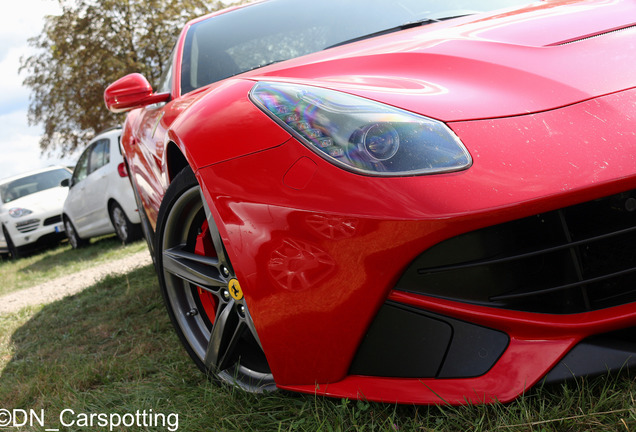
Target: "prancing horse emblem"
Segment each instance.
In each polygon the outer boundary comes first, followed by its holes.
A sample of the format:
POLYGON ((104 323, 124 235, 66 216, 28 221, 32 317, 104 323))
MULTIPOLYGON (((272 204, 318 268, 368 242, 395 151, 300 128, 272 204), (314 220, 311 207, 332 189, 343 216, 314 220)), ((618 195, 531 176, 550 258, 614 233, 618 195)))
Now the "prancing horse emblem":
POLYGON ((231 279, 228 286, 229 292, 232 298, 236 300, 240 300, 243 298, 243 294, 239 283, 237 279, 231 279))

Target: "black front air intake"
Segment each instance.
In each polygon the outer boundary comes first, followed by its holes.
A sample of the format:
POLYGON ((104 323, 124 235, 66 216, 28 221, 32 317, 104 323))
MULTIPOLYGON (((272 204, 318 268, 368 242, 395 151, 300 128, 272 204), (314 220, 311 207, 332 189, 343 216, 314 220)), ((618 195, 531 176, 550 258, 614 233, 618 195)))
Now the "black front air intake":
POLYGON ((577 377, 601 375, 610 372, 623 372, 636 367, 636 327, 589 337, 578 344, 545 376, 544 383, 555 383, 577 377))
POLYGON ((61 215, 55 215, 57 216, 50 217, 44 220, 43 224, 45 226, 56 224, 62 222, 62 218, 61 215))
POLYGON ((474 231, 449 239, 430 248, 415 259, 401 278, 395 289, 499 308, 543 313, 568 314, 602 309, 636 301, 636 190, 474 231))
POLYGON ((481 376, 493 366, 508 346, 509 338, 505 333, 470 323, 431 313, 403 304, 387 301, 381 308, 359 348, 350 369, 350 374, 355 375, 407 378, 465 378, 481 376))

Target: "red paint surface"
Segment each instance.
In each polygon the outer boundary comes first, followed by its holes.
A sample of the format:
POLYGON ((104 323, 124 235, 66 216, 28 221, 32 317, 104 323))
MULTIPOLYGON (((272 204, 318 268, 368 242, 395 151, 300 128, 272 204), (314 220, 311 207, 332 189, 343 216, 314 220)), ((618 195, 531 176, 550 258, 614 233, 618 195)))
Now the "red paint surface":
MULTIPOLYGON (((586 336, 636 325, 634 304, 579 315, 555 316, 503 311, 394 292, 393 287, 408 264, 425 249, 445 239, 472 230, 636 188, 636 75, 636 29, 626 28, 636 22, 636 3, 629 1, 563 1, 537 2, 525 10, 480 18, 462 18, 347 45, 253 71, 182 96, 175 84, 171 101, 161 108, 136 109, 128 116, 122 140, 131 173, 152 226, 169 180, 168 148, 182 152, 195 171, 228 250, 277 384, 282 388, 325 395, 407 403, 462 403, 512 400, 540 380, 574 344, 586 336), (474 158, 472 168, 457 173, 401 178, 365 177, 338 169, 299 143, 252 104, 247 96, 256 79, 317 85, 362 96, 447 122, 474 158), (482 377, 454 380, 373 378, 347 375, 353 356, 380 306, 389 299, 503 331, 511 337, 509 346, 494 367, 482 377)), ((179 54, 187 26, 176 49, 179 54)))

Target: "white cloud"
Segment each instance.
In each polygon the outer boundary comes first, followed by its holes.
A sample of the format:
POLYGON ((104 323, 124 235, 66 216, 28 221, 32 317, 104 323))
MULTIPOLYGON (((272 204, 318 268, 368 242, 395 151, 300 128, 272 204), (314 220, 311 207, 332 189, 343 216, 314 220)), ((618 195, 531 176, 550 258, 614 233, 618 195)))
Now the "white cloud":
POLYGON ((25 77, 19 75, 20 57, 30 53, 27 40, 41 33, 44 23, 44 16, 61 12, 56 0, 20 0, 15 2, 3 2, 3 12, 0 17, 0 178, 60 162, 68 164, 69 160, 58 160, 40 156, 39 143, 42 132, 41 127, 28 127, 27 113, 29 90, 21 85, 25 77))
MULTIPOLYGON (((29 90, 21 85, 25 77, 19 75, 20 57, 31 54, 27 40, 40 34, 43 29, 45 16, 60 14, 61 10, 57 0, 24 0, 10 1, 3 0, 0 18, 0 179, 9 176, 57 163, 73 164, 77 158, 72 156, 63 160, 41 156, 38 142, 43 132, 41 127, 28 127, 27 114, 29 95, 29 90)), ((237 0, 225 0, 225 4, 233 3, 237 0)))
POLYGON ((3 128, 0 138, 0 178, 6 177, 39 168, 57 164, 69 165, 75 162, 76 157, 61 159, 44 157, 40 155, 39 142, 41 131, 37 128, 30 128, 25 126, 26 111, 16 111, 9 114, 0 115, 0 124, 3 128))
POLYGON ((0 114, 4 114, 19 110, 23 110, 27 107, 29 94, 28 89, 22 86, 23 78, 17 73, 20 63, 20 57, 26 51, 18 47, 6 50, 5 56, 0 63, 0 114))
POLYGON ((39 34, 43 26, 43 16, 48 15, 57 14, 61 11, 57 0, 18 0, 20 1, 3 2, 3 12, 0 16, 0 40, 25 40, 32 36, 39 34))

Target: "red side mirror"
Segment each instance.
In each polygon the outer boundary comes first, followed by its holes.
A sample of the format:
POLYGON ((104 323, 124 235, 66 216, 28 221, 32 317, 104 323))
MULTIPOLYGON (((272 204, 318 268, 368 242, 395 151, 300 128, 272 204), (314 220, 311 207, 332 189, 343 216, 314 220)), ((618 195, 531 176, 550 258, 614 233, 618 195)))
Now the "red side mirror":
POLYGON ((104 98, 107 108, 113 112, 118 113, 156 103, 168 101, 170 93, 162 93, 154 94, 151 86, 145 77, 138 73, 133 73, 125 76, 116 81, 107 88, 104 93, 104 98))

